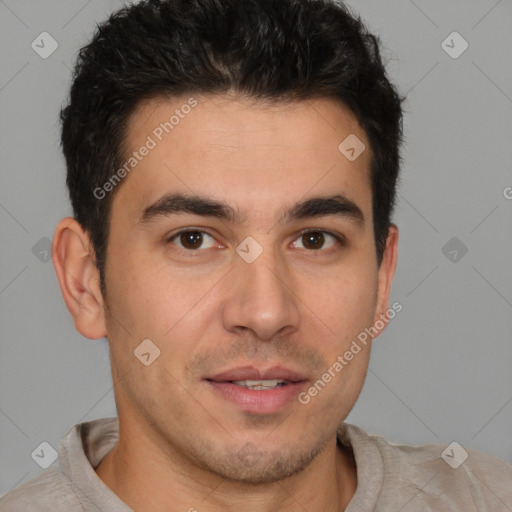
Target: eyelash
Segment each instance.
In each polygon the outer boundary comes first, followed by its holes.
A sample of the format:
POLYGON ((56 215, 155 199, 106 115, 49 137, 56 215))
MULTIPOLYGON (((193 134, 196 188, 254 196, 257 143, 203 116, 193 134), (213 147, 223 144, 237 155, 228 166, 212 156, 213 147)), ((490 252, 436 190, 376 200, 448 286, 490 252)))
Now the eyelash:
MULTIPOLYGON (((299 234, 295 240, 303 236, 308 233, 320 233, 329 235, 334 238, 337 244, 338 248, 345 246, 345 240, 343 235, 334 233, 330 231, 318 229, 307 228, 299 232, 299 234)), ((189 227, 181 230, 175 233, 166 239, 167 245, 182 234, 185 233, 195 232, 205 234, 212 238, 216 238, 206 231, 189 227)), ((195 253, 199 253, 203 251, 200 249, 193 250, 176 247, 177 252, 181 255, 191 256, 195 253)), ((318 253, 322 252, 329 253, 336 248, 332 247, 325 250, 324 249, 312 250, 306 250, 311 253, 318 253)))

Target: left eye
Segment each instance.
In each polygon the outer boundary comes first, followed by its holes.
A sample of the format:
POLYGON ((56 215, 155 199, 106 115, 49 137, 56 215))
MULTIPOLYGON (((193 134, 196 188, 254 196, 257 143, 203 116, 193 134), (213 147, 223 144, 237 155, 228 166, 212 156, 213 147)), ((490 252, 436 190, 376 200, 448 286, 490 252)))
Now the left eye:
MULTIPOLYGON (((331 233, 326 231, 316 230, 311 230, 307 231, 303 231, 297 240, 304 240, 309 247, 306 247, 314 250, 325 249, 324 245, 325 243, 325 236, 330 237, 333 241, 329 248, 341 242, 339 237, 331 233)), ((305 248, 304 246, 299 248, 305 248)), ((296 244, 296 242, 293 243, 296 244)))
MULTIPOLYGON (((184 230, 175 234, 167 240, 168 243, 178 241, 177 245, 182 249, 188 251, 196 251, 200 249, 207 249, 215 246, 215 241, 213 237, 204 231, 200 230, 184 230), (205 236, 211 241, 208 246, 204 247, 205 236)), ((313 250, 328 249, 337 244, 341 244, 342 240, 337 236, 330 232, 319 230, 308 230, 302 232, 296 240, 300 240, 303 245, 297 248, 313 250), (325 247, 326 236, 331 239, 331 244, 327 247, 325 247)), ((292 244, 297 247, 297 241, 292 244)))

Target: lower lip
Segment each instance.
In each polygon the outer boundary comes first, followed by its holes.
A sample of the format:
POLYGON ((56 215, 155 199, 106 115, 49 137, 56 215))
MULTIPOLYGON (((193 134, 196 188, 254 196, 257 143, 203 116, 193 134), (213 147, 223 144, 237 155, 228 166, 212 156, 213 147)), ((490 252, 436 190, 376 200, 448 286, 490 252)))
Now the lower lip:
POLYGON ((288 384, 284 386, 266 390, 253 390, 228 382, 223 382, 205 381, 213 390, 220 394, 226 399, 238 406, 242 411, 257 414, 268 414, 277 412, 296 398, 305 385, 306 381, 288 384))

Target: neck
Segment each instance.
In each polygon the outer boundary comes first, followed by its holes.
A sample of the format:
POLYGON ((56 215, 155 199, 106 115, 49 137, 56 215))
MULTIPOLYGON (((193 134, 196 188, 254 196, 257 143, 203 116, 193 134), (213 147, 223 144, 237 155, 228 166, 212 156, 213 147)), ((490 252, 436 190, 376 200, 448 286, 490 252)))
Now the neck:
POLYGON ((353 496, 357 486, 356 464, 350 449, 336 443, 336 438, 332 439, 321 453, 302 471, 284 479, 270 484, 252 485, 228 480, 196 466, 187 466, 177 452, 172 458, 162 456, 162 450, 148 441, 142 442, 136 433, 124 436, 120 435, 118 444, 101 462, 95 470, 99 478, 125 503, 135 511, 153 512, 194 511, 202 512, 239 511, 242 498, 245 512, 285 512, 303 509, 313 512, 331 512, 345 510, 353 496))

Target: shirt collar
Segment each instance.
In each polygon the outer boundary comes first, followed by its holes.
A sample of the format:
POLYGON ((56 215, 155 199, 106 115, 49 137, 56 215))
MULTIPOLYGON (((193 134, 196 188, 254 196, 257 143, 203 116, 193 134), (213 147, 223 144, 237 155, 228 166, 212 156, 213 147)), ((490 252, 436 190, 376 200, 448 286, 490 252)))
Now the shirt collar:
MULTIPOLYGON (((85 512, 107 511, 112 512, 134 512, 116 494, 107 487, 94 471, 101 461, 115 446, 119 438, 119 425, 117 417, 99 419, 74 425, 61 442, 59 449, 59 455, 61 470, 64 476, 69 479, 83 506, 85 512)), ((357 468, 357 489, 345 512, 360 512, 364 510, 374 510, 377 504, 379 494, 383 486, 384 474, 384 466, 382 456, 376 443, 372 442, 369 435, 362 428, 343 422, 338 429, 337 442, 348 447, 353 451, 357 468)))

